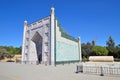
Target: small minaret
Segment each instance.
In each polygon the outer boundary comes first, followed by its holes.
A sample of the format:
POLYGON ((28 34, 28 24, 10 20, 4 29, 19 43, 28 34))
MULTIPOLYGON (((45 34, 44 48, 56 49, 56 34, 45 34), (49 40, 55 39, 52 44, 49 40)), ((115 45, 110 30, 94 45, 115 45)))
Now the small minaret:
POLYGON ((55 9, 53 6, 51 9, 51 15, 55 15, 54 11, 55 9))
POLYGON ((53 65, 55 64, 55 60, 54 49, 54 37, 55 39, 54 35, 55 37, 54 32, 55 27, 54 29, 55 26, 54 23, 55 18, 54 7, 52 7, 51 10, 51 60, 50 64, 53 65))
POLYGON ((78 38, 78 51, 79 49, 78 53, 79 51, 79 56, 80 62, 82 62, 82 58, 81 49, 81 41, 79 36, 78 38))
POLYGON ((27 25, 27 21, 25 19, 24 24, 23 38, 22 49, 22 64, 25 60, 26 62, 25 53, 25 43, 26 33, 27 25))

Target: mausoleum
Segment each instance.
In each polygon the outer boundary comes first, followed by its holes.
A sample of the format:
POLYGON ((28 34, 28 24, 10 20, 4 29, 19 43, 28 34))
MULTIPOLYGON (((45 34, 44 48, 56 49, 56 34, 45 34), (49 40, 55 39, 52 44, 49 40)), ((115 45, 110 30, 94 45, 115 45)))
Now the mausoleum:
POLYGON ((34 64, 38 63, 39 64, 45 64, 54 65, 64 63, 77 62, 81 61, 81 44, 80 37, 77 39, 76 39, 68 34, 65 30, 61 27, 59 22, 55 15, 54 9, 52 6, 50 16, 48 16, 44 18, 30 24, 29 25, 25 19, 24 24, 23 40, 22 49, 22 63, 34 64))

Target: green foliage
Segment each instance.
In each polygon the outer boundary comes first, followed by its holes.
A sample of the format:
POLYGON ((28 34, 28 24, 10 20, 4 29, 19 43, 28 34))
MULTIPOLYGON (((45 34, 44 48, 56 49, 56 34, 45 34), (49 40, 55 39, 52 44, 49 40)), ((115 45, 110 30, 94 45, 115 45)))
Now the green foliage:
POLYGON ((3 48, 7 50, 9 53, 14 55, 17 54, 21 54, 21 47, 17 47, 9 46, 3 46, 3 48))
POLYGON ((111 38, 111 35, 106 43, 107 46, 106 46, 109 52, 110 53, 114 53, 115 51, 115 43, 112 37, 111 38))
POLYGON ((3 59, 4 59, 4 58, 8 53, 8 51, 2 47, 0 47, 0 60, 3 59))
POLYGON ((4 59, 4 57, 10 58, 10 59, 16 54, 21 54, 21 47, 17 48, 19 47, 7 46, 0 46, 0 59, 4 59))
POLYGON ((110 48, 108 47, 113 47, 114 48, 115 47, 115 43, 111 35, 106 43, 107 47, 110 48))
POLYGON ((4 57, 10 58, 10 61, 12 57, 13 59, 14 55, 9 53, 4 57))
POLYGON ((83 55, 82 61, 88 61, 88 58, 87 58, 84 56, 83 55))
POLYGON ((94 40, 91 42, 92 46, 95 46, 95 41, 94 40))
POLYGON ((90 54, 91 56, 92 51, 92 47, 93 47, 90 42, 87 42, 87 44, 83 44, 81 45, 82 49, 81 48, 82 52, 82 56, 85 57, 89 57, 90 54))
POLYGON ((108 55, 108 51, 105 47, 99 46, 95 46, 92 48, 93 54, 94 52, 96 56, 107 56, 108 55))
POLYGON ((114 61, 120 61, 120 58, 114 58, 114 61))
POLYGON ((101 46, 100 46, 96 48, 94 39, 92 42, 87 42, 86 44, 84 43, 81 45, 82 49, 81 48, 82 52, 82 57, 85 58, 89 57, 90 56, 99 56, 97 55, 103 56, 101 55, 105 56, 103 55, 110 56, 115 56, 113 57, 119 59, 120 57, 120 45, 119 43, 116 47, 115 44, 114 40, 111 35, 108 39, 108 41, 106 41, 106 48, 101 46), (107 49, 107 50, 106 51, 106 49, 107 49))
POLYGON ((119 43, 116 47, 114 53, 115 51, 114 56, 116 58, 120 58, 120 45, 119 43))
POLYGON ((111 56, 117 57, 114 55, 116 55, 116 51, 114 39, 113 39, 111 35, 108 39, 108 41, 106 43, 107 46, 106 47, 108 51, 108 55, 111 56))

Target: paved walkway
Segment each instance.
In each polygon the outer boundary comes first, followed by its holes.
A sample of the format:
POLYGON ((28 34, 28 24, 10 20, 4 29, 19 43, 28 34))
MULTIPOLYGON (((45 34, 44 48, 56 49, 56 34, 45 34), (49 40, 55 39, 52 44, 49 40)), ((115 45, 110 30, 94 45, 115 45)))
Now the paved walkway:
POLYGON ((32 65, 26 64, 28 65, 23 64, 9 63, 0 63, 0 80, 116 80, 120 80, 119 77, 120 79, 120 76, 102 76, 90 74, 86 74, 80 73, 77 74, 75 73, 76 69, 76 64, 73 64, 59 65, 55 67, 53 66, 36 65, 32 65))

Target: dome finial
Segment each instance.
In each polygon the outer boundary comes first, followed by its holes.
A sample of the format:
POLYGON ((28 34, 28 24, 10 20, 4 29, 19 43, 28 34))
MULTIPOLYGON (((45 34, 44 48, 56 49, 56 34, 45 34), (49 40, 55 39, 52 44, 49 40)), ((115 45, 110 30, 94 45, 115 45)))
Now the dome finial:
POLYGON ((27 20, 25 18, 24 23, 25 24, 27 24, 27 20))
POLYGON ((51 16, 53 14, 54 15, 55 14, 54 11, 55 10, 54 7, 51 7, 51 16))
POLYGON ((27 25, 27 20, 25 18, 24 23, 24 27, 28 26, 27 25))

